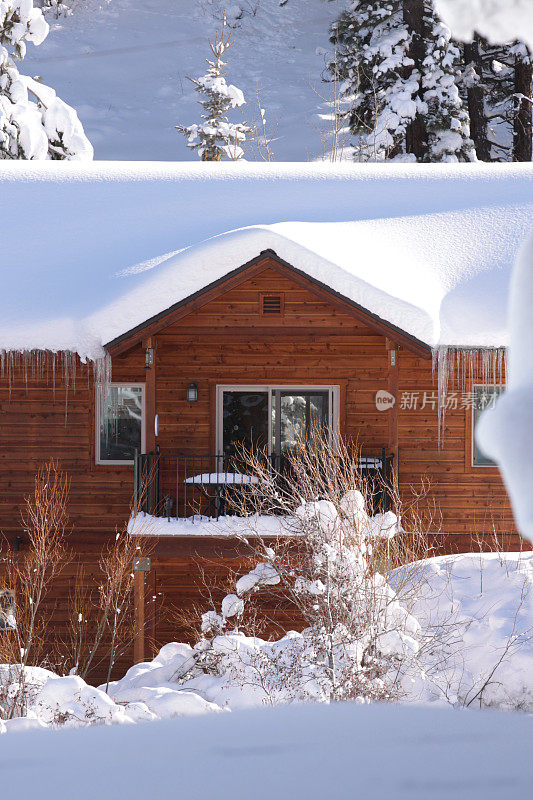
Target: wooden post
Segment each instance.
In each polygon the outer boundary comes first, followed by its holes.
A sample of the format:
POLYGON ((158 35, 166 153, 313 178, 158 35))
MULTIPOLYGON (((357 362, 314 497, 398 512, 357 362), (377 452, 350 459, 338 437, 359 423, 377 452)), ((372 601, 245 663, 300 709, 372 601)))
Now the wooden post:
POLYGON ((145 573, 142 571, 134 571, 134 664, 145 661, 145 573))
POLYGON ((393 469, 396 481, 398 477, 398 449, 399 436, 398 431, 399 409, 398 382, 398 371, 399 349, 397 344, 387 338, 386 342, 388 363, 388 391, 395 399, 394 405, 388 411, 388 453, 393 455, 393 469))
POLYGON ((156 440, 155 429, 156 403, 156 341, 155 337, 149 337, 142 342, 146 352, 151 350, 152 358, 151 364, 146 363, 146 451, 149 453, 155 451, 156 440))
POLYGON ((144 583, 145 595, 144 599, 145 607, 144 647, 144 659, 155 657, 154 646, 156 631, 156 579, 155 570, 152 565, 151 570, 145 574, 145 585, 144 583))

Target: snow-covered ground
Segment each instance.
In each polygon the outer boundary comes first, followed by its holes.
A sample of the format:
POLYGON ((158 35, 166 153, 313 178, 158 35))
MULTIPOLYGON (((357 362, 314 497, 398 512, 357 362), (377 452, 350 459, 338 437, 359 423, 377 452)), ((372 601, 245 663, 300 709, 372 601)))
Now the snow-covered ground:
MULTIPOLYGON (((421 563, 421 572, 416 574, 420 582, 415 603, 410 609, 418 620, 431 644, 422 657, 428 680, 420 688, 420 698, 427 702, 443 702, 462 707, 488 707, 533 709, 533 553, 474 553, 433 558, 421 563), (436 648, 431 640, 431 633, 436 632, 436 648)), ((412 700, 416 699, 417 688, 413 687, 412 700)))
POLYGON ((1 795, 8 800, 61 800, 65 798, 109 800, 183 797, 193 800, 215 797, 219 800, 264 800, 276 797, 285 800, 362 797, 366 800, 444 800, 482 800, 530 797, 533 771, 530 755, 533 724, 529 716, 483 712, 473 713, 428 709, 336 704, 332 706, 306 706, 174 720, 139 727, 127 726, 3 737, 1 753, 1 795))
POLYGON ((235 44, 228 57, 228 80, 243 90, 247 104, 235 119, 258 124, 257 88, 266 114, 268 134, 276 132, 272 149, 277 160, 304 161, 324 155, 320 115, 327 110, 314 90, 324 91, 321 80, 330 23, 339 12, 339 5, 321 0, 293 0, 281 7, 278 0, 236 0, 227 4, 219 0, 116 0, 100 3, 95 0, 72 0, 73 15, 56 19, 49 13, 50 36, 39 48, 29 47, 22 72, 39 76, 76 110, 95 149, 95 158, 109 160, 199 160, 186 146, 185 139, 173 128, 177 123, 187 125, 200 120, 196 92, 187 77, 203 74, 209 50, 208 39, 213 37, 224 8, 235 27, 235 44))

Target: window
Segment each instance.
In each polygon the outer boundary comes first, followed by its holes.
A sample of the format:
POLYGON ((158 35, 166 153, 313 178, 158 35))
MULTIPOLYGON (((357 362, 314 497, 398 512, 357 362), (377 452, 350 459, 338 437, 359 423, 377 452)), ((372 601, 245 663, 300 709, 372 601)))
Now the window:
POLYGON ((506 387, 499 385, 478 385, 473 387, 472 418, 472 465, 479 467, 492 467, 497 466, 495 462, 485 455, 481 449, 477 444, 475 436, 475 431, 480 417, 483 411, 494 406, 498 398, 503 392, 506 387))
POLYGON ((0 631, 3 630, 13 629, 16 627, 14 603, 14 593, 12 590, 4 589, 0 589, 0 631))
POLYGON ((100 464, 122 464, 133 463, 135 450, 141 453, 145 448, 145 417, 144 384, 111 384, 105 389, 97 391, 97 417, 98 423, 96 427, 96 461, 100 464))
POLYGON ((261 449, 269 454, 284 455, 303 441, 311 442, 317 431, 325 430, 330 434, 337 429, 340 387, 335 386, 217 386, 217 452, 222 455, 233 456, 243 447, 247 449, 261 449))

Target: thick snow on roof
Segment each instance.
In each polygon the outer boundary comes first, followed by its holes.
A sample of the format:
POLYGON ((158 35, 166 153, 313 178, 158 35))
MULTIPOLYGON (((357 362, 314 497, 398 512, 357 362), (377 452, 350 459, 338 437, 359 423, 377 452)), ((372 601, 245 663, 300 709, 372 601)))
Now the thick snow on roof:
POLYGON ((506 302, 511 266, 533 220, 533 165, 461 165, 187 164, 41 164, 13 162, 0 166, 2 314, 0 320, 0 349, 71 349, 83 356, 98 357, 103 345, 270 248, 289 263, 429 345, 498 346, 507 345, 506 302))

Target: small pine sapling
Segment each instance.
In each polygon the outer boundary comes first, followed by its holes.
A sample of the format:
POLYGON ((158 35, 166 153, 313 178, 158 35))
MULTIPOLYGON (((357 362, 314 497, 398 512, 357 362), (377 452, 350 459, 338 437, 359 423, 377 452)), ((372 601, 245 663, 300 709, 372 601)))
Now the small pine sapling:
POLYGON ((201 97, 199 101, 203 111, 201 115, 202 123, 187 126, 177 125, 176 129, 186 137, 188 147, 195 150, 203 161, 240 160, 244 154, 243 145, 250 130, 246 124, 229 122, 228 112, 245 104, 243 92, 234 85, 226 83, 225 70, 227 64, 222 57, 233 45, 231 31, 227 31, 226 15, 223 14, 221 33, 215 33, 214 43, 208 40, 214 60, 207 59, 208 71, 202 76, 191 80, 201 97))

